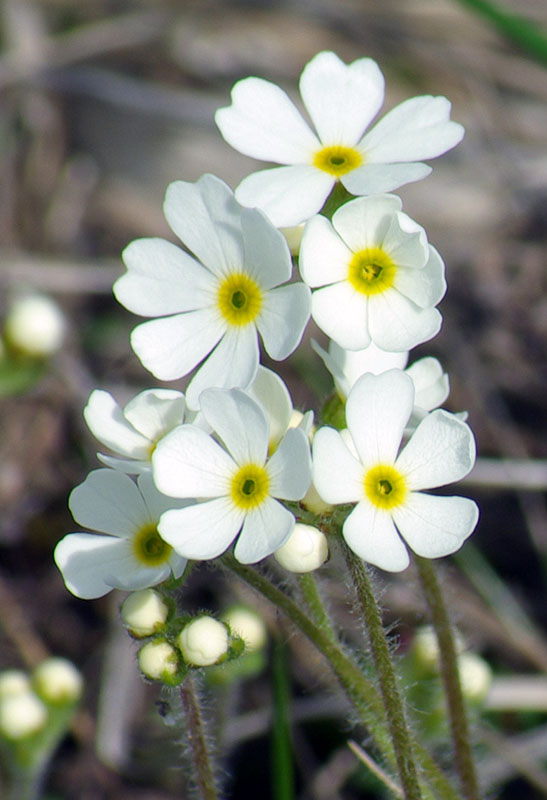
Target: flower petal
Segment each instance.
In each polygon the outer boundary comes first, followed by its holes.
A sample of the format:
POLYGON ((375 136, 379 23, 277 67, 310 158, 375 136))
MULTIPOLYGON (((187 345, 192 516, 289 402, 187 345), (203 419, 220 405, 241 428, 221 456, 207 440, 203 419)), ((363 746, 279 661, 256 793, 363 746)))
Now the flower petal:
POLYGON ((402 205, 400 199, 394 195, 385 194, 371 197, 363 197, 349 202, 340 207, 333 216, 332 221, 333 226, 353 253, 366 248, 382 246, 385 238, 395 214, 399 211, 402 205))
POLYGON ((154 480, 159 491, 172 497, 188 498, 215 497, 228 494, 230 478, 237 466, 227 452, 205 432, 193 425, 182 425, 171 432, 159 442, 152 456, 152 463, 154 480))
POLYGON ((435 496, 412 491, 404 505, 393 510, 393 518, 401 535, 416 554, 428 558, 436 558, 448 555, 458 550, 475 528, 479 517, 477 505, 471 499, 458 497, 435 496))
POLYGON ((266 415, 269 425, 270 446, 276 447, 288 428, 293 408, 289 392, 284 382, 275 372, 260 365, 253 381, 246 391, 252 398, 256 400, 266 415))
POLYGON ((345 410, 348 428, 362 463, 366 467, 382 463, 394 464, 405 427, 412 411, 414 399, 414 389, 412 381, 405 373, 397 369, 391 369, 377 376, 367 373, 357 380, 348 397, 345 410))
POLYGON ((438 360, 432 357, 425 357, 415 362, 406 369, 407 374, 412 378, 415 388, 415 406, 424 410, 429 411, 438 407, 446 400, 449 394, 449 379, 438 360))
POLYGON ((396 572, 404 570, 409 564, 410 559, 406 548, 397 532, 391 516, 388 512, 379 510, 367 501, 363 501, 358 504, 345 521, 343 527, 343 535, 348 545, 356 554, 367 562, 387 571, 396 572))
POLYGON ((339 504, 358 501, 363 497, 363 468, 357 459, 351 454, 338 431, 329 427, 322 427, 316 433, 313 440, 313 483, 321 498, 328 503, 339 504))
POLYGON ((142 363, 153 375, 161 380, 174 380, 188 374, 217 344, 226 330, 226 326, 215 309, 209 308, 149 321, 137 326, 131 334, 131 346, 142 363))
POLYGON ((164 435, 177 425, 182 424, 185 408, 185 399, 183 394, 175 390, 163 389, 159 388, 146 390, 138 394, 125 406, 123 414, 135 429, 141 433, 152 443, 156 442, 164 435))
POLYGON ((285 164, 309 163, 312 153, 320 146, 318 141, 295 106, 284 91, 274 84, 256 77, 250 77, 236 83, 231 92, 232 105, 216 111, 215 120, 223 137, 232 147, 246 155, 262 160, 285 164))
POLYGON ((54 552, 54 559, 63 576, 66 587, 72 594, 83 599, 93 599, 104 596, 117 584, 115 577, 119 572, 126 578, 138 565, 132 554, 130 541, 123 539, 86 533, 71 533, 64 537, 57 545, 54 552))
POLYGON ((186 400, 189 408, 193 410, 199 410, 199 398, 202 391, 208 388, 214 387, 228 389, 234 387, 246 387, 253 380, 257 370, 259 361, 259 352, 257 332, 253 323, 245 326, 230 326, 217 346, 195 374, 186 389, 186 400))
POLYGON ((345 280, 347 278, 349 265, 353 254, 325 217, 318 215, 308 221, 305 227, 300 248, 299 265, 300 274, 308 286, 315 288, 345 280))
POLYGON ((295 521, 294 515, 278 502, 269 496, 260 506, 247 513, 242 529, 235 546, 234 553, 237 560, 244 564, 255 563, 270 555, 288 539, 294 527, 295 521))
POLYGON ((445 268, 444 263, 437 252, 433 247, 429 247, 429 258, 425 266, 420 269, 411 269, 404 267, 399 267, 395 275, 394 288, 418 306, 422 308, 433 306, 440 302, 446 291, 446 283, 444 275, 445 268))
POLYGON ((242 205, 260 208, 277 228, 298 225, 319 212, 335 184, 334 177, 311 165, 303 165, 281 167, 255 172, 244 179, 236 189, 235 196, 242 205))
POLYGON ((133 240, 123 251, 122 256, 128 272, 115 281, 113 291, 116 298, 123 306, 134 313, 144 316, 161 316, 198 309, 209 305, 215 284, 214 276, 200 265, 195 259, 170 242, 158 238, 133 240))
POLYGON ((302 98, 323 144, 329 145, 336 144, 353 146, 360 138, 382 105, 384 98, 384 78, 377 64, 372 59, 364 58, 355 61, 349 65, 344 64, 333 52, 320 52, 305 67, 301 76, 299 86, 302 98))
POLYGON ((107 469, 101 469, 90 472, 84 481, 71 492, 68 505, 74 518, 83 527, 125 538, 131 538, 142 525, 150 521, 149 514, 143 499, 134 481, 123 473, 107 469))
POLYGON ((318 327, 344 349, 359 350, 367 347, 370 343, 370 337, 368 327, 368 298, 353 289, 349 282, 345 281, 316 290, 312 296, 312 316, 318 327))
POLYGON ((144 460, 148 459, 150 448, 150 440, 136 431, 132 424, 125 418, 120 407, 114 399, 107 391, 95 390, 91 394, 83 413, 88 427, 98 440, 116 453, 132 458, 144 460))
POLYGON ((407 351, 434 337, 440 329, 442 322, 441 313, 435 308, 422 309, 394 289, 390 289, 381 294, 374 295, 369 298, 369 329, 372 340, 383 349, 393 351, 407 351))
POLYGON ((451 104, 445 97, 422 96, 409 99, 398 105, 383 117, 362 140, 361 145, 371 163, 391 163, 415 161, 434 158, 451 149, 463 139, 464 131, 463 126, 449 120, 451 104))
POLYGON ((166 512, 162 515, 158 528, 160 535, 183 557, 189 559, 207 560, 215 558, 224 552, 230 545, 239 532, 245 516, 244 512, 234 508, 232 501, 225 496, 208 501, 166 512))
POLYGON ((267 290, 289 280, 292 272, 292 263, 290 251, 286 239, 260 210, 243 208, 241 215, 241 221, 243 233, 245 257, 245 272, 256 280, 262 290, 267 290))
POLYGON ((218 277, 223 275, 244 263, 244 259, 240 217, 241 209, 234 197, 232 190, 221 180, 213 175, 205 174, 195 183, 177 181, 168 185, 164 206, 164 212, 167 220, 172 229, 191 252, 218 277))
POLYGON ((275 360, 284 360, 297 348, 302 338, 303 333, 310 317, 311 299, 311 293, 308 287, 302 283, 292 283, 272 289, 265 295, 262 309, 256 323, 259 332, 263 340, 264 346, 269 356, 275 360))
POLYGON ((390 223, 382 242, 382 247, 399 267, 405 267, 413 269, 422 269, 429 259, 429 253, 427 237, 424 229, 404 213, 400 212, 391 216, 390 223))
POLYGON ((311 462, 308 438, 302 429, 294 428, 288 430, 268 462, 267 469, 270 480, 270 495, 287 500, 299 500, 303 498, 311 484, 311 462))
POLYGON ((392 191, 408 183, 420 180, 430 174, 432 170, 427 164, 418 163, 384 164, 366 163, 341 177, 341 184, 353 195, 368 195, 381 194, 392 191))
POLYGON ((397 469, 405 476, 409 489, 416 490, 438 487, 459 480, 469 473, 475 462, 476 449, 473 435, 469 426, 454 415, 442 410, 435 410, 422 420, 397 460, 397 469))
POLYGON ((267 419, 259 405, 246 393, 237 389, 229 390, 209 389, 204 391, 200 397, 201 408, 207 422, 219 437, 238 466, 242 466, 250 463, 264 465, 268 451, 269 433, 267 419))

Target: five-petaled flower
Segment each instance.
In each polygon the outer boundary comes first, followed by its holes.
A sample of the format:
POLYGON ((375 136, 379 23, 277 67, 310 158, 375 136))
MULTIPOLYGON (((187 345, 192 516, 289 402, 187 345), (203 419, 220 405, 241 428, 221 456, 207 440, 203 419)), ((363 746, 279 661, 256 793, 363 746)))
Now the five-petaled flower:
POLYGON ((200 399, 202 413, 216 435, 217 440, 195 426, 181 425, 160 441, 152 457, 154 479, 161 492, 174 497, 200 498, 201 502, 163 513, 159 526, 160 535, 180 554, 189 559, 212 559, 224 552, 237 537, 234 554, 241 563, 254 563, 271 554, 287 540, 295 526, 295 516, 275 498, 292 501, 301 500, 310 485, 311 469, 308 439, 303 430, 294 428, 287 431, 268 460, 270 438, 268 420, 259 405, 246 393, 237 389, 228 390, 210 389, 203 392, 200 399))
POLYGON ((367 347, 371 341, 384 350, 405 351, 433 337, 440 329, 442 318, 435 306, 445 294, 444 264, 436 250, 428 242, 424 229, 402 212, 400 199, 392 194, 351 200, 336 211, 331 222, 319 214, 306 224, 300 251, 300 272, 305 282, 315 290, 312 297, 312 316, 320 328, 344 349, 357 350, 367 347))
POLYGON ((434 411, 424 418, 408 442, 399 453, 404 431, 414 406, 414 389, 412 379, 400 370, 390 370, 378 376, 366 373, 357 381, 347 400, 346 416, 350 440, 347 444, 342 433, 325 426, 316 433, 313 444, 313 481, 321 497, 327 502, 335 504, 357 503, 343 524, 343 535, 348 545, 364 560, 389 571, 401 571, 409 565, 409 556, 403 540, 420 556, 435 558, 453 553, 473 531, 478 519, 478 508, 469 498, 428 495, 421 490, 435 488, 460 479, 470 471, 475 461, 475 443, 469 427, 455 416, 441 410, 434 411))
POLYGON ((194 256, 159 238, 135 240, 124 250, 123 257, 129 271, 115 282, 114 293, 120 303, 139 315, 161 317, 135 327, 131 337, 132 347, 145 367, 161 380, 172 380, 186 375, 206 358, 185 391, 188 408, 198 410, 201 390, 211 387, 247 387, 256 375, 259 362, 258 333, 262 338, 266 351, 275 361, 287 358, 299 344, 310 313, 310 290, 302 283, 287 284, 292 274, 292 263, 286 240, 259 210, 240 207, 226 183, 211 175, 205 175, 195 184, 179 181, 168 186, 164 208, 166 217, 171 227, 194 256))
POLYGON ((319 212, 332 189, 338 181, 353 195, 367 195, 387 192, 427 176, 432 169, 421 160, 434 158, 451 149, 462 139, 464 131, 461 125, 449 120, 451 104, 445 97, 421 96, 407 100, 390 111, 370 130, 366 132, 382 105, 384 98, 384 79, 377 64, 372 59, 362 58, 346 66, 333 52, 321 52, 310 61, 302 72, 299 85, 301 97, 316 130, 312 131, 284 91, 266 80, 250 77, 236 83, 232 91, 232 105, 218 110, 215 118, 223 138, 237 150, 249 156, 287 166, 257 172, 244 179, 236 191, 236 197, 242 204, 262 208, 277 226, 294 226, 319 212))

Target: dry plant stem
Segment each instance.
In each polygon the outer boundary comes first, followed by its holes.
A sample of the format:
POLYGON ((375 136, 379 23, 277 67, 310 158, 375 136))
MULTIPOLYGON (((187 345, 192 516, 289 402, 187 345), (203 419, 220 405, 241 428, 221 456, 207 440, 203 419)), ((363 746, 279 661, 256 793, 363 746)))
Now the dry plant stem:
MULTIPOLYGON (((309 617, 287 594, 276 587, 266 578, 254 569, 241 564, 232 555, 225 555, 222 560, 227 567, 258 592, 271 601, 274 606, 286 614, 291 621, 309 638, 328 661, 352 704, 366 726, 375 742, 378 749, 389 764, 395 769, 395 757, 385 719, 385 713, 381 697, 375 685, 364 675, 362 670, 344 650, 339 641, 330 637, 317 627, 309 617)), ((414 739, 411 744, 422 771, 424 780, 432 788, 423 793, 428 798, 447 800, 461 800, 460 796, 440 769, 424 746, 414 739)))
POLYGON ((331 620, 323 602, 314 573, 303 573, 298 575, 298 581, 301 593, 314 622, 321 630, 333 639, 335 635, 331 620))
POLYGON ((365 622, 387 717, 396 757, 403 797, 407 800, 421 800, 422 794, 420 789, 410 736, 405 715, 403 700, 398 687, 398 682, 378 606, 372 590, 364 562, 353 553, 348 546, 343 544, 344 555, 353 581, 365 622))
POLYGON ((180 687, 180 696, 185 719, 188 736, 188 742, 194 770, 194 775, 200 800, 219 800, 214 773, 206 738, 206 733, 197 695, 194 676, 189 672, 180 687))
POLYGON ((457 655, 450 620, 438 580, 435 568, 429 560, 416 556, 415 558, 423 590, 437 638, 440 654, 440 665, 449 717, 456 766, 464 796, 468 800, 479 800, 480 796, 474 759, 471 744, 469 727, 465 705, 462 693, 457 662, 457 655))

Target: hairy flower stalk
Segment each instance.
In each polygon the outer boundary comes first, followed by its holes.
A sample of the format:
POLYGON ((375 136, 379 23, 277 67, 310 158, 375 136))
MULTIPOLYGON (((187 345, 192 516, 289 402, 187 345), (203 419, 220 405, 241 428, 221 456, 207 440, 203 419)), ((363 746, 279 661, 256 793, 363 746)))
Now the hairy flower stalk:
POLYGON ((439 649, 441 676, 443 681, 453 743, 456 766, 464 795, 469 800, 479 800, 480 795, 471 744, 468 720, 460 682, 457 654, 450 620, 434 566, 426 559, 416 557, 416 562, 423 590, 437 638, 439 649))
POLYGON ((205 726, 202 716, 196 690, 195 679, 190 671, 180 687, 180 697, 186 723, 188 744, 194 770, 194 776, 200 800, 219 800, 213 765, 207 742, 205 726))
POLYGON ((372 590, 364 563, 345 544, 344 549, 345 559, 353 581, 365 622, 387 716, 391 735, 396 756, 400 780, 405 800, 421 800, 422 796, 419 785, 404 708, 404 704, 399 690, 397 678, 391 657, 378 606, 372 590))

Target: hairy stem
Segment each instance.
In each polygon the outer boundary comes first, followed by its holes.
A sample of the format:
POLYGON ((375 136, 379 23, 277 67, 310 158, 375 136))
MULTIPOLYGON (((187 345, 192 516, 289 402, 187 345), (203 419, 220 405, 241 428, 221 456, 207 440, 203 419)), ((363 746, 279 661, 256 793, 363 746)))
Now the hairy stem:
POLYGON ((385 708, 396 757, 401 786, 405 800, 421 800, 422 794, 420 789, 411 741, 404 710, 404 706, 380 613, 368 576, 364 562, 353 553, 348 546, 344 544, 344 555, 351 574, 365 622, 385 708))
POLYGON ((302 596, 314 622, 322 631, 331 637, 335 635, 331 620, 323 602, 315 577, 312 573, 303 573, 298 575, 298 582, 302 596))
POLYGON ((189 672, 180 687, 180 694, 188 735, 188 742, 191 755, 197 789, 199 793, 200 800, 219 800, 213 768, 207 744, 205 727, 200 708, 196 689, 194 676, 189 672))
POLYGON ((444 687, 454 751, 455 761, 463 793, 467 800, 480 800, 475 764, 470 739, 470 733, 466 710, 461 688, 455 643, 448 613, 434 566, 429 560, 416 556, 417 567, 439 646, 441 675, 444 687))

